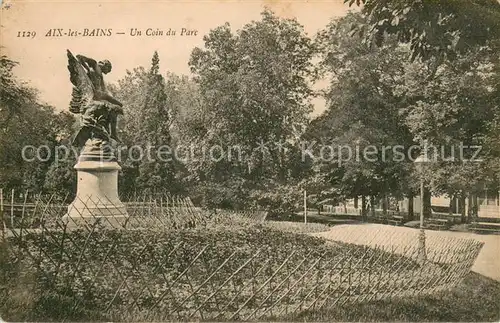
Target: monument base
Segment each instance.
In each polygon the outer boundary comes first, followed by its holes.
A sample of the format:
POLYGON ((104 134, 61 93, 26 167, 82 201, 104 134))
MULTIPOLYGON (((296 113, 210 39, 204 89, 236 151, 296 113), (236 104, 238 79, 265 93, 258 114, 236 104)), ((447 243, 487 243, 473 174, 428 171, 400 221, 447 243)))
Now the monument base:
POLYGON ((129 219, 125 205, 120 200, 118 196, 118 172, 121 168, 114 158, 103 161, 103 159, 96 161, 94 157, 82 154, 79 159, 78 163, 74 167, 77 171, 78 180, 77 185, 77 192, 75 200, 69 205, 67 214, 63 216, 63 221, 65 221, 69 227, 89 226, 100 225, 107 227, 120 228, 124 228, 129 219))

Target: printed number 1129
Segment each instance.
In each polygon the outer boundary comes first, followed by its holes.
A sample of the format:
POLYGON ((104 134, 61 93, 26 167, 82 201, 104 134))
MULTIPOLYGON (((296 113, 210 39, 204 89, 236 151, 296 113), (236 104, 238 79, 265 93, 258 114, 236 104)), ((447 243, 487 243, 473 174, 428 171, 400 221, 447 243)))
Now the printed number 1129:
POLYGON ((34 38, 36 36, 36 32, 34 31, 18 31, 17 37, 30 38, 34 38))

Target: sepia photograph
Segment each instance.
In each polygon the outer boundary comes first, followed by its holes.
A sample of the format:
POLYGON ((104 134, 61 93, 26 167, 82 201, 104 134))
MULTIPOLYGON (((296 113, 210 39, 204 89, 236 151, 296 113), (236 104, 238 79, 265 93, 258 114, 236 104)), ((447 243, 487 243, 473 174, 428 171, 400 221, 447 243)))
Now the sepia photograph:
POLYGON ((0 321, 13 322, 500 322, 500 0, 144 0, 0 0, 0 321))

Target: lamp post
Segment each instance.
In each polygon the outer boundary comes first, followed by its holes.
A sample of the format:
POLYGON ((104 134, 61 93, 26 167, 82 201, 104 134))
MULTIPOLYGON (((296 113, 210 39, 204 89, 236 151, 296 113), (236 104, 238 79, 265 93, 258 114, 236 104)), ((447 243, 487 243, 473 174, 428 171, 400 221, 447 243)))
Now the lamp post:
POLYGON ((419 242, 418 249, 418 261, 421 265, 426 261, 425 240, 426 240, 424 226, 424 173, 423 175, 424 164, 429 161, 426 155, 420 155, 414 162, 416 167, 419 172, 420 182, 420 224, 419 242))

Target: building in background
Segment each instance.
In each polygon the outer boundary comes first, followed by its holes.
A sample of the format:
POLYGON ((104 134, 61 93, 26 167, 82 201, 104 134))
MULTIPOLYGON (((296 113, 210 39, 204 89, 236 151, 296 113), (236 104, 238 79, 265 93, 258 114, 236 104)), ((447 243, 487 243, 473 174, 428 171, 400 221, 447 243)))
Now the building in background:
MULTIPOLYGON (((477 194, 475 197, 472 196, 465 201, 465 214, 470 210, 474 213, 474 205, 477 205, 477 217, 496 218, 500 219, 500 200, 499 191, 494 191, 485 189, 477 194)), ((431 197, 431 208, 433 213, 438 214, 453 214, 460 215, 462 211, 458 198, 451 199, 443 194, 443 196, 431 197)), ((361 197, 357 199, 350 199, 342 203, 336 205, 325 203, 323 205, 323 211, 327 213, 338 214, 361 214, 361 197)), ((388 210, 396 210, 404 214, 409 212, 409 199, 406 198, 395 203, 388 203, 388 210)), ((421 200, 419 196, 413 197, 413 210, 415 215, 419 215, 421 208, 421 200)), ((382 200, 376 200, 374 207, 377 212, 382 210, 382 200)), ((369 199, 367 199, 367 209, 370 209, 369 199)))

